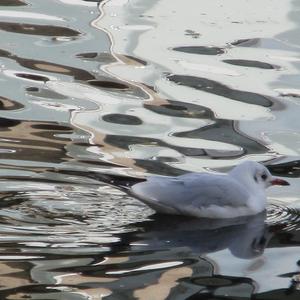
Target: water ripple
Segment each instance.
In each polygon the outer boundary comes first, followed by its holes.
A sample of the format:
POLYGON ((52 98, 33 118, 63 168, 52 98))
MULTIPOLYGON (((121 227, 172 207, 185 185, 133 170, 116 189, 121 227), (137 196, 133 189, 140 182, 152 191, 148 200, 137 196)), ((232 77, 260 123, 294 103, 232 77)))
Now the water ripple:
POLYGON ((125 187, 127 178, 137 181, 147 173, 177 175, 185 172, 229 168, 244 159, 267 161, 272 174, 292 178, 288 189, 273 189, 274 199, 299 200, 297 180, 299 176, 299 136, 297 127, 299 116, 299 52, 297 7, 290 1, 277 2, 276 7, 265 0, 267 9, 256 9, 262 5, 260 0, 245 0, 233 1, 187 2, 176 0, 134 1, 122 0, 100 1, 101 13, 96 9, 99 1, 69 0, 1 0, 0 97, 0 267, 0 299, 96 299, 100 297, 127 299, 172 299, 244 298, 270 298, 265 294, 295 293, 292 282, 299 258, 299 213, 289 205, 273 204, 269 206, 267 221, 265 214, 237 220, 204 220, 152 215, 152 210, 109 185, 114 184, 125 187))
POLYGON ((300 227, 300 211, 296 209, 288 207, 288 206, 280 204, 273 204, 268 207, 268 216, 267 221, 269 225, 277 227, 281 227, 282 226, 285 230, 289 231, 298 230, 300 227))

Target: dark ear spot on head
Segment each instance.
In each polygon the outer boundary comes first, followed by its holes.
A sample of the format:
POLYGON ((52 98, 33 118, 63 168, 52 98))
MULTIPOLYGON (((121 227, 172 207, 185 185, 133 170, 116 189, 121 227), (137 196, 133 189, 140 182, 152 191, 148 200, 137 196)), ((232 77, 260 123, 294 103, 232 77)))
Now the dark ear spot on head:
POLYGON ((261 177, 264 181, 266 180, 268 176, 266 174, 262 174, 261 177))
POLYGON ((258 182, 258 180, 256 176, 254 176, 255 183, 256 182, 258 182))

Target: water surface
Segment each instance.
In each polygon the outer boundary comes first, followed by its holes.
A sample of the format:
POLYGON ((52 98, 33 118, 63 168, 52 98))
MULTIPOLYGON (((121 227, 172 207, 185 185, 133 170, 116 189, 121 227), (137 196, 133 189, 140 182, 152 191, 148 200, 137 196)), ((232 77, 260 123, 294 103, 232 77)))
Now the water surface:
POLYGON ((188 3, 176 0, 145 1, 137 0, 85 1, 81 0, 1 0, 0 96, 0 190, 1 196, 0 207, 0 299, 246 299, 299 299, 300 206, 298 178, 300 157, 299 114, 299 1, 286 0, 275 4, 269 0, 257 1, 236 0, 204 2, 193 0, 188 3), (273 188, 268 191, 269 201, 267 212, 256 216, 227 220, 209 220, 155 215, 151 209, 109 184, 117 185, 123 180, 130 182, 149 174, 178 175, 190 171, 225 171, 246 158, 264 162, 274 175, 284 177, 292 184, 287 188, 273 188))

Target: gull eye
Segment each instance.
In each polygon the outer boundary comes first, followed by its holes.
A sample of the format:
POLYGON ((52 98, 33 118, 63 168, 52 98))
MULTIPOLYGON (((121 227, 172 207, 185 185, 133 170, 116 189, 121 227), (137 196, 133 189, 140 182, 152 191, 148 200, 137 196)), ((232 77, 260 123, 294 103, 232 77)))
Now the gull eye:
POLYGON ((267 179, 267 175, 266 174, 262 174, 261 177, 264 181, 267 179))

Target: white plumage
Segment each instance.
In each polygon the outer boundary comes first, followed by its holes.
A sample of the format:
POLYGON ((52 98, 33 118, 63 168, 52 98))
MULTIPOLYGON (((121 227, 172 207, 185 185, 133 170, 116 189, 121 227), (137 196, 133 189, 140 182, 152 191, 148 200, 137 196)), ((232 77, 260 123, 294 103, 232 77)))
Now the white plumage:
POLYGON ((231 218, 248 215, 253 215, 263 211, 266 206, 266 196, 265 189, 272 185, 289 185, 286 181, 273 177, 265 166, 259 163, 251 161, 245 161, 226 174, 220 173, 190 173, 176 177, 152 176, 148 177, 146 181, 136 184, 131 187, 131 193, 143 202, 159 213, 183 215, 198 217, 215 218, 231 218))

